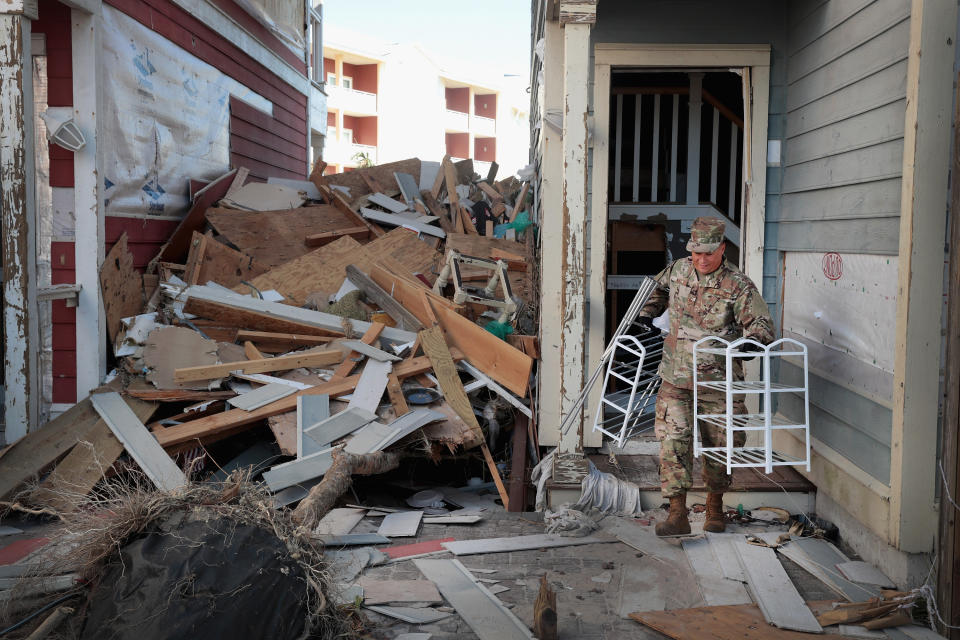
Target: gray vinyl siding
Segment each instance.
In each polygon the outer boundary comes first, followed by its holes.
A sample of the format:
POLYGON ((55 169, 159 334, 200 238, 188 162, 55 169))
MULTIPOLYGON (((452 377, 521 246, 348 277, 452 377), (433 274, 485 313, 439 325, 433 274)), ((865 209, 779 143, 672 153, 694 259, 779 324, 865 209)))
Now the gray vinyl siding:
MULTIPOLYGON (((787 21, 787 89, 781 196, 778 209, 767 213, 767 249, 782 256, 789 251, 897 255, 898 248, 910 0, 791 0, 787 21)), ((810 434, 878 480, 889 484, 892 411, 855 390, 829 381, 810 371, 810 434)), ((802 416, 802 401, 793 395, 779 399, 779 411, 796 420, 802 416)), ((780 369, 781 378, 788 381, 800 377, 800 369, 786 362, 780 369)))
POLYGON ((829 0, 825 2, 795 0, 789 5, 787 33, 787 92, 782 195, 776 223, 777 248, 781 251, 830 251, 892 255, 898 254, 899 219, 910 0, 829 0))

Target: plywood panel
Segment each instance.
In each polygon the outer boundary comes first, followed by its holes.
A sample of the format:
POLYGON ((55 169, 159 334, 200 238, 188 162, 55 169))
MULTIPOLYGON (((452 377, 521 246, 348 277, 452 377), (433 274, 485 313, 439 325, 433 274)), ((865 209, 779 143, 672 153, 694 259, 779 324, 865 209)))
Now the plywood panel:
POLYGON ((420 169, 420 159, 413 158, 405 160, 384 164, 369 168, 356 170, 322 177, 322 181, 330 185, 344 186, 350 189, 349 199, 354 199, 372 192, 361 176, 365 174, 389 189, 398 188, 393 173, 397 172, 410 174, 419 183, 420 169))
POLYGON ((207 236, 194 232, 190 246, 190 252, 183 278, 189 284, 206 284, 209 280, 228 288, 238 285, 243 281, 248 281, 265 272, 266 268, 262 266, 251 257, 235 250, 207 236))
POLYGON ((275 267, 308 253, 311 249, 305 245, 304 238, 308 235, 356 226, 354 222, 350 220, 333 206, 321 205, 280 211, 251 212, 217 208, 207 210, 207 220, 214 228, 240 250, 251 256, 265 267, 275 267))
POLYGON ((142 275, 134 269, 132 255, 127 248, 127 235, 124 233, 105 258, 99 273, 99 277, 107 324, 108 335, 112 344, 121 328, 121 319, 140 314, 144 305, 142 275))

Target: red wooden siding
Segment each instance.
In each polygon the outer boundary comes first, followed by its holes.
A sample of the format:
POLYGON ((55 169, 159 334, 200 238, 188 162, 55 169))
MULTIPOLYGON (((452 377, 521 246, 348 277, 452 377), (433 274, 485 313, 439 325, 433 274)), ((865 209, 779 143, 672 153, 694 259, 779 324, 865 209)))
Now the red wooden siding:
POLYGON ((231 164, 235 166, 247 166, 252 177, 263 179, 271 176, 304 179, 308 174, 307 150, 307 141, 304 131, 291 127, 236 98, 231 96, 230 103, 230 142, 231 164))
MULTIPOLYGON (((54 300, 52 304, 53 363, 52 361, 53 389, 52 402, 57 403, 76 403, 76 345, 75 308, 67 308, 64 300, 54 300)), ((75 282, 75 251, 73 242, 52 242, 51 249, 52 284, 69 284, 75 282)))
MULTIPOLYGON (((72 55, 71 12, 70 8, 56 0, 39 0, 39 18, 31 24, 32 32, 46 35, 48 107, 73 107, 72 92, 72 55)), ((73 153, 52 143, 49 147, 50 167, 50 186, 55 187, 74 187, 73 153)))

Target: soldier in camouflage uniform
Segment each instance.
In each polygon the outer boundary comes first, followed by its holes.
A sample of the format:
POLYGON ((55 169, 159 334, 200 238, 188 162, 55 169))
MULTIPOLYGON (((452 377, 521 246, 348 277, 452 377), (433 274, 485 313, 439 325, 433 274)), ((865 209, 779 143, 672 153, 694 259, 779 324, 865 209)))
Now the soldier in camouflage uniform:
MULTIPOLYGON (((693 224, 687 249, 692 255, 674 262, 655 277, 659 285, 641 311, 640 317, 648 321, 669 308, 670 333, 665 339, 663 356, 659 371, 662 381, 656 405, 655 431, 660 443, 660 472, 662 495, 671 502, 668 519, 656 527, 657 535, 682 535, 690 532, 686 506, 686 492, 691 488, 693 415, 693 344, 705 336, 716 336, 731 342, 743 336, 768 345, 774 338, 773 325, 767 306, 753 282, 737 268, 724 260, 724 221, 700 216, 693 224)), ((703 457, 703 479, 708 491, 705 531, 724 531, 722 495, 731 482, 725 466, 703 457)), ((699 381, 724 380, 725 359, 718 355, 698 359, 698 377, 699 381)), ((702 388, 698 392, 701 413, 721 414, 725 412, 725 394, 702 388)), ((701 441, 704 447, 726 446, 725 429, 706 423, 700 423, 701 441)), ((735 379, 743 380, 742 359, 735 359, 735 379)), ((736 398, 734 412, 746 413, 742 395, 736 398)), ((742 446, 747 434, 737 431, 733 446, 742 446)))

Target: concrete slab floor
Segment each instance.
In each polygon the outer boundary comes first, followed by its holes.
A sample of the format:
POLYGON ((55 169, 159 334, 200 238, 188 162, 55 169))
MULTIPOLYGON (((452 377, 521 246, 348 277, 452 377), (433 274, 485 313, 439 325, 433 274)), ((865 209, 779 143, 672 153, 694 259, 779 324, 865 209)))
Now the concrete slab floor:
MULTIPOLYGON (((681 555, 667 554, 647 555, 619 542, 458 557, 467 568, 494 569, 494 573, 474 574, 479 578, 499 580, 499 584, 510 589, 497 595, 529 627, 533 622, 533 604, 539 591, 539 577, 544 574, 557 594, 559 638, 564 639, 612 640, 624 638, 661 639, 666 637, 626 617, 629 612, 704 606, 689 565, 665 559, 683 557, 677 540, 664 543, 676 547, 681 555)), ((534 520, 540 514, 513 514, 499 511, 485 514, 485 520, 474 525, 423 525, 417 538, 394 540, 399 544, 450 537, 460 540, 515 536, 543 533, 543 525, 534 520)), ((437 639, 476 638, 469 626, 457 615, 432 624, 414 625, 364 610, 372 637, 390 639, 402 633, 427 632, 437 639)), ((817 580, 789 561, 784 561, 785 568, 806 600, 825 599, 833 596, 817 580)), ((423 577, 411 560, 365 569, 364 576, 375 579, 415 579, 423 577)), ((376 526, 377 521, 367 518, 353 532, 364 532, 376 526)), ((653 527, 636 524, 632 519, 622 519, 653 534, 653 527)), ((662 514, 649 513, 654 522, 662 514)), ((434 556, 452 558, 452 553, 434 556)))

